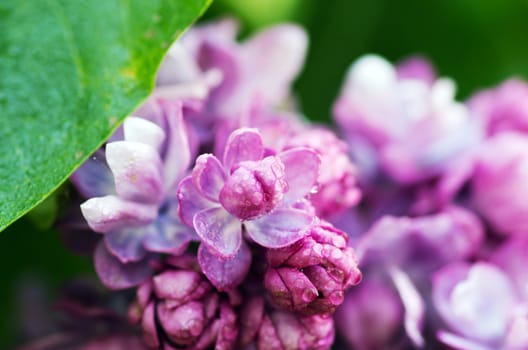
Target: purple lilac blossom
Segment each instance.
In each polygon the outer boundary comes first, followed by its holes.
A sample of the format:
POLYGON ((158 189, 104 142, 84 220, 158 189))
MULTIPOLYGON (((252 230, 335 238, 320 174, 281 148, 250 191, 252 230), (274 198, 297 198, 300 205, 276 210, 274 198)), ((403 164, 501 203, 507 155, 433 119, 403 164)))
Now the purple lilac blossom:
POLYGON ((290 93, 290 86, 302 67, 308 42, 306 34, 302 28, 292 24, 285 24, 273 26, 258 33, 241 43, 237 43, 236 36, 238 30, 236 21, 229 19, 195 27, 184 35, 181 41, 183 46, 190 52, 203 71, 215 69, 221 73, 222 81, 217 88, 212 90, 207 109, 217 118, 238 118, 239 114, 248 111, 254 98, 259 98, 266 106, 277 106, 285 102, 290 93))
MULTIPOLYGON (((179 254, 185 250, 189 241, 194 238, 194 232, 181 223, 177 213, 176 183, 186 173, 190 160, 190 153, 180 105, 167 104, 159 107, 165 114, 157 116, 159 121, 163 121, 165 129, 150 121, 136 117, 127 117, 122 130, 124 140, 109 142, 105 148, 105 162, 97 159, 79 169, 74 176, 74 183, 83 190, 83 194, 90 196, 87 185, 99 179, 107 185, 110 172, 115 184, 115 189, 103 196, 102 189, 109 186, 93 186, 94 196, 81 205, 81 211, 91 229, 104 234, 104 247, 100 247, 96 250, 95 259, 96 269, 104 283, 111 288, 126 288, 140 279, 138 273, 133 276, 105 275, 109 271, 119 272, 130 271, 129 266, 112 266, 112 264, 126 264, 138 262, 148 258, 148 252, 179 254), (101 174, 90 179, 87 174, 101 174), (117 280, 131 282, 113 284, 117 280)), ((138 266, 139 270, 145 272, 144 278, 148 277, 147 268, 138 266)))
POLYGON ((307 316, 301 316, 295 313, 271 308, 265 302, 263 297, 253 297, 247 298, 240 313, 241 322, 240 337, 240 347, 245 348, 252 345, 258 350, 325 350, 330 349, 334 340, 334 325, 332 317, 319 315, 307 316))
POLYGON ((528 274, 526 273, 528 241, 524 238, 513 238, 494 251, 488 262, 480 261, 472 264, 466 263, 455 263, 445 266, 433 275, 433 299, 436 309, 444 322, 447 329, 440 329, 437 333, 439 340, 457 349, 470 350, 480 349, 485 350, 498 349, 519 350, 528 348, 528 293, 526 288, 528 281, 528 274))
POLYGON ((269 294, 277 306, 287 310, 293 310, 305 315, 330 315, 343 302, 345 291, 352 286, 358 284, 361 279, 361 273, 357 266, 357 259, 353 249, 347 246, 347 235, 324 221, 313 225, 308 234, 302 239, 287 247, 279 249, 268 249, 267 254, 268 267, 264 277, 264 284, 269 294))
POLYGON ((227 259, 236 255, 241 248, 243 235, 260 245, 269 248, 278 248, 286 246, 300 239, 305 235, 313 220, 313 215, 305 211, 291 207, 294 203, 308 194, 315 184, 319 169, 319 158, 315 152, 307 148, 295 148, 276 154, 267 155, 260 134, 256 129, 243 128, 235 131, 230 136, 221 162, 215 155, 205 154, 198 157, 191 175, 182 180, 178 192, 180 214, 183 222, 195 229, 202 242, 209 251, 221 259, 227 259))
POLYGON ((517 131, 524 134, 528 133, 528 84, 522 80, 516 79, 509 79, 497 87, 492 89, 480 91, 470 98, 468 102, 468 106, 476 118, 479 118, 484 125, 487 135, 490 136, 506 131, 517 131))
POLYGON ((455 161, 458 155, 475 145, 480 138, 480 129, 474 118, 470 118, 467 108, 462 104, 454 101, 455 87, 453 81, 445 78, 438 79, 432 84, 419 74, 417 79, 404 74, 399 77, 396 69, 388 62, 379 56, 367 55, 355 62, 348 71, 345 83, 340 95, 334 106, 334 118, 346 136, 355 160, 360 167, 364 180, 379 176, 382 171, 398 183, 412 184, 435 177, 442 173, 451 162, 455 161))
POLYGON ((473 205, 497 233, 504 235, 525 235, 528 231, 528 220, 527 216, 528 206, 526 199, 528 192, 528 182, 526 181, 528 172, 528 136, 512 132, 503 132, 489 139, 479 150, 470 181, 471 187, 471 200, 473 205))
POLYGON ((233 302, 238 302, 239 298, 234 290, 230 292, 233 296, 219 294, 201 272, 194 256, 181 256, 169 258, 167 268, 157 274, 138 288, 136 300, 131 306, 129 312, 129 318, 134 323, 140 324, 143 331, 144 341, 150 348, 175 349, 193 349, 197 350, 213 348, 218 349, 234 349, 238 338, 237 315, 233 308, 233 302))
MULTIPOLYGON (((426 310, 424 295, 428 294, 430 289, 428 278, 433 271, 452 261, 461 261, 476 254, 483 239, 483 230, 478 218, 469 211, 458 207, 451 207, 440 213, 414 218, 385 216, 378 220, 359 242, 356 250, 363 275, 362 288, 370 288, 366 285, 373 281, 378 289, 381 281, 386 282, 388 290, 384 295, 390 299, 385 302, 394 303, 390 296, 394 294, 393 290, 397 291, 404 312, 401 322, 410 340, 417 346, 425 345, 422 330, 426 310)), ((395 327, 394 323, 386 322, 382 317, 380 324, 387 324, 388 330, 376 330, 382 334, 393 334, 395 327)), ((361 294, 352 292, 345 298, 361 298, 361 294)), ((345 301, 344 305, 354 305, 361 301, 345 301)), ((346 331, 348 324, 339 324, 339 329, 346 331)), ((352 338, 351 342, 362 342, 362 339, 352 338)), ((341 317, 336 321, 341 322, 347 318, 341 317)))

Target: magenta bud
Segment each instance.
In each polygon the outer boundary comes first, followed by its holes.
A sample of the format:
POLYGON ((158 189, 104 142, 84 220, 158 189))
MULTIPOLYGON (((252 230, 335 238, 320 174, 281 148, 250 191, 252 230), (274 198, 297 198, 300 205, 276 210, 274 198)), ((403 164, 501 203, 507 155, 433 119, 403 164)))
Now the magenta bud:
POLYGON ((216 291, 203 274, 195 270, 197 263, 193 264, 174 264, 138 288, 136 301, 129 310, 129 317, 132 322, 140 322, 143 332, 145 343, 152 348, 172 348, 207 349, 212 347, 220 349, 234 349, 238 336, 237 316, 234 311, 229 297, 216 291))
POLYGON ((279 204, 283 197, 283 193, 287 191, 287 185, 284 178, 284 166, 279 158, 274 156, 269 156, 257 162, 251 161, 241 162, 230 176, 220 194, 220 201, 228 212, 237 217, 243 220, 253 219, 269 213, 279 204))
POLYGON ((325 223, 320 223, 312 228, 307 236, 294 244, 282 249, 268 250, 267 256, 269 265, 264 278, 264 284, 277 306, 290 310, 298 311, 305 315, 330 314, 343 302, 345 291, 350 287, 359 283, 361 279, 361 273, 357 266, 357 259, 352 248, 348 247, 346 234, 325 223))
POLYGON ((243 348, 252 345, 258 350, 284 349, 287 350, 302 349, 306 350, 310 349, 325 350, 330 348, 334 340, 334 323, 331 317, 317 315, 309 316, 305 316, 289 311, 272 309, 265 305, 263 298, 259 297, 248 298, 241 311, 240 315, 240 346, 243 348))

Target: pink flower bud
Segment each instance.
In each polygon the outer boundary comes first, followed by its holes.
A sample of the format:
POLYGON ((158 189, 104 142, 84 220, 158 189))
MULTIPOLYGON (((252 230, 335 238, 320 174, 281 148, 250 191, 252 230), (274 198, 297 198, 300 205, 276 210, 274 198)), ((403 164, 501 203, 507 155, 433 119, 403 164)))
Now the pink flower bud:
POLYGON ((269 267, 265 274, 264 283, 274 302, 279 306, 286 309, 298 311, 306 315, 325 314, 333 313, 336 307, 343 302, 345 291, 350 287, 359 283, 361 279, 361 273, 357 266, 357 259, 352 248, 347 247, 347 237, 345 233, 336 229, 328 223, 320 223, 312 228, 307 236, 293 245, 280 249, 268 250, 267 256, 269 267))
POLYGON ((258 297, 253 297, 248 300, 242 309, 241 314, 241 329, 240 346, 243 347, 253 344, 257 350, 270 350, 274 349, 295 350, 306 350, 310 349, 325 350, 330 348, 334 340, 334 323, 332 318, 318 315, 308 316, 303 316, 292 312, 267 309, 262 298, 258 297))
POLYGON ((218 293, 208 281, 203 274, 196 270, 197 264, 180 264, 177 260, 173 269, 168 269, 155 276, 138 289, 136 302, 130 308, 129 317, 132 322, 141 322, 145 343, 152 348, 165 347, 178 348, 207 349, 211 347, 226 349, 233 349, 238 337, 237 317, 228 298, 218 293))

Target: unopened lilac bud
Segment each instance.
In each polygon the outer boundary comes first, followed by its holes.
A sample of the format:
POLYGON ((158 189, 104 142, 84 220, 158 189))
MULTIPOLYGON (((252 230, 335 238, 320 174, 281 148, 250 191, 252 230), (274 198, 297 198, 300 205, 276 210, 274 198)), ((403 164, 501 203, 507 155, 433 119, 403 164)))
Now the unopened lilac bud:
POLYGON ((348 155, 348 148, 345 142, 339 139, 332 131, 321 128, 313 128, 301 132, 288 142, 288 146, 305 146, 315 149, 319 154, 321 158, 321 165, 318 179, 317 192, 311 194, 310 199, 320 217, 326 219, 332 218, 358 203, 361 197, 361 193, 357 183, 358 172, 355 166, 351 161, 348 155))
POLYGON ((273 300, 279 307, 300 312, 305 315, 330 314, 343 302, 345 291, 351 286, 359 283, 361 279, 361 273, 357 266, 357 259, 352 248, 347 247, 347 237, 345 233, 336 229, 328 223, 319 223, 312 228, 306 237, 292 245, 281 249, 268 250, 267 255, 269 266, 265 274, 264 283, 273 300))
POLYGON ((248 161, 240 163, 231 175, 220 193, 220 201, 226 210, 233 215, 243 220, 254 219, 270 212, 280 203, 287 189, 287 185, 285 181, 284 165, 278 157, 274 156, 264 158, 260 162, 248 161))
POLYGON ((281 310, 267 309, 263 299, 259 297, 253 297, 248 300, 241 311, 241 329, 240 346, 244 347, 253 344, 257 350, 273 350, 277 349, 290 350, 325 350, 330 348, 334 340, 334 323, 332 318, 318 315, 308 316, 303 316, 293 312, 281 310))
POLYGON ((167 346, 167 348, 204 349, 212 347, 219 349, 233 349, 238 336, 237 317, 228 298, 218 293, 208 281, 203 274, 194 269, 198 265, 195 263, 191 266, 185 264, 165 270, 138 288, 136 301, 129 310, 129 317, 132 322, 141 323, 145 342, 149 347, 155 348, 167 346))

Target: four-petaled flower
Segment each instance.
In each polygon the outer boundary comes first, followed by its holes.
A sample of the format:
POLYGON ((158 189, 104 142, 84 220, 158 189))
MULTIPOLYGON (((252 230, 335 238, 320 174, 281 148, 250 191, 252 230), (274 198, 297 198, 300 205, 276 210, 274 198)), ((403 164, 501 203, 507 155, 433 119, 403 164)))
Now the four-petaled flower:
POLYGON ((222 162, 213 154, 204 154, 198 157, 191 175, 182 180, 179 187, 178 196, 182 221, 195 229, 201 240, 211 253, 222 259, 227 259, 235 256, 241 247, 243 234, 259 245, 269 248, 278 248, 290 245, 303 237, 312 223, 314 214, 292 206, 311 191, 317 180, 320 162, 319 157, 313 150, 303 147, 298 147, 276 154, 264 147, 261 136, 256 129, 242 128, 233 132, 229 137, 224 153, 222 162))

